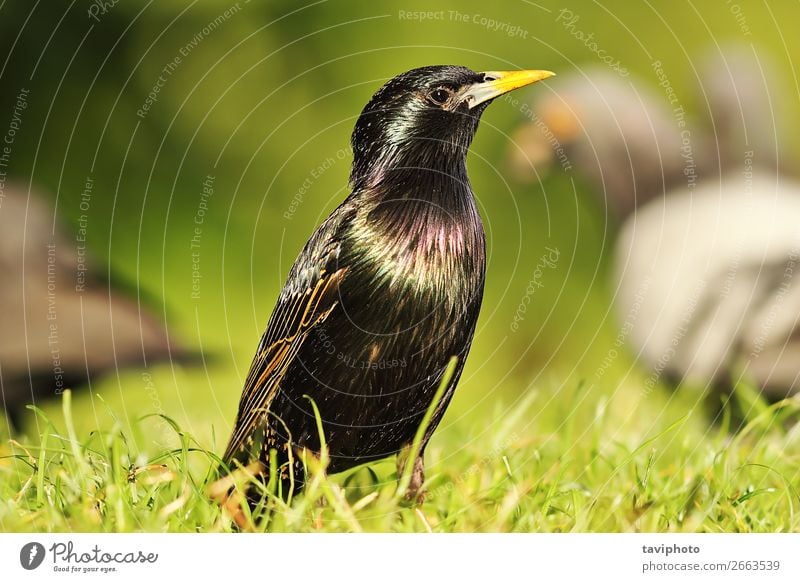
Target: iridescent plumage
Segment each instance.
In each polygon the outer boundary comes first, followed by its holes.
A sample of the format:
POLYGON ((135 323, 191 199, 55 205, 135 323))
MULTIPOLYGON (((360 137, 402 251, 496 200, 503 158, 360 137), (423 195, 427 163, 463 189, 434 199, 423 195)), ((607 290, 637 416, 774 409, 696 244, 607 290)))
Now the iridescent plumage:
POLYGON ((422 483, 422 453, 453 395, 471 344, 483 294, 485 263, 484 232, 466 172, 466 154, 482 113, 490 101, 489 92, 498 77, 455 66, 437 66, 412 70, 392 79, 375 94, 358 119, 352 138, 354 157, 349 197, 319 226, 296 260, 260 343, 245 386, 233 435, 224 457, 229 466, 248 465, 257 459, 265 470, 271 449, 277 452, 284 492, 291 477, 297 491, 303 480, 301 462, 289 463, 290 453, 303 448, 319 452, 320 442, 311 398, 318 408, 330 457, 329 471, 335 472, 397 453, 411 442, 453 355, 459 361, 425 434, 411 486, 414 497, 422 483), (476 87, 482 88, 481 101, 471 97, 476 87))

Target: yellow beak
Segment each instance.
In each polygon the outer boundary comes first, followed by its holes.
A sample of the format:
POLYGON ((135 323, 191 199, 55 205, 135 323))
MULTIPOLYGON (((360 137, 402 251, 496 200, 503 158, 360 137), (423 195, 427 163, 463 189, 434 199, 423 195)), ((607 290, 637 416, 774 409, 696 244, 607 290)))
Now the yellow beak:
POLYGON ((462 101, 466 102, 469 108, 473 108, 478 105, 513 90, 553 76, 554 72, 543 70, 524 70, 520 71, 491 71, 483 72, 484 82, 474 84, 468 87, 461 97, 462 101))

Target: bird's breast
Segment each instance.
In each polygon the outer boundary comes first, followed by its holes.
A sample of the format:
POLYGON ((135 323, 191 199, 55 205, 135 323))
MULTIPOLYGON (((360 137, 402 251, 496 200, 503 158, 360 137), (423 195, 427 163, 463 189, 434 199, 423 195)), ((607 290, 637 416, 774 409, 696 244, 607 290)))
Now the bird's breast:
POLYGON ((450 298, 461 301, 474 294, 482 291, 485 265, 485 251, 484 232, 479 215, 472 202, 456 210, 422 199, 392 199, 383 202, 375 208, 363 210, 354 222, 352 233, 352 250, 358 269, 373 278, 375 285, 415 295, 418 300, 431 295, 444 300, 450 298))

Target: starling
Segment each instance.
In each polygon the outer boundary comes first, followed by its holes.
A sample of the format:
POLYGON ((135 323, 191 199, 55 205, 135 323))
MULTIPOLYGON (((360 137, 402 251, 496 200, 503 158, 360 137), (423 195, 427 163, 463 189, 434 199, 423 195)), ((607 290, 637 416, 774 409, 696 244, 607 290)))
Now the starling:
POLYGON ((351 193, 314 233, 296 259, 259 344, 243 389, 233 433, 223 458, 228 467, 254 467, 259 479, 266 480, 272 451, 277 461, 282 495, 300 490, 305 476, 298 452, 305 450, 318 455, 322 445, 316 419, 320 419, 329 457, 328 472, 333 473, 402 452, 410 446, 453 356, 457 364, 428 424, 415 459, 398 458, 398 464, 414 463, 407 497, 415 500, 423 483, 423 455, 425 446, 440 421, 453 394, 471 344, 483 294, 485 266, 485 235, 466 171, 466 154, 484 110, 496 96, 554 75, 548 71, 478 72, 459 66, 429 66, 408 71, 388 81, 371 99, 358 118, 351 140, 354 156, 349 183, 351 193))

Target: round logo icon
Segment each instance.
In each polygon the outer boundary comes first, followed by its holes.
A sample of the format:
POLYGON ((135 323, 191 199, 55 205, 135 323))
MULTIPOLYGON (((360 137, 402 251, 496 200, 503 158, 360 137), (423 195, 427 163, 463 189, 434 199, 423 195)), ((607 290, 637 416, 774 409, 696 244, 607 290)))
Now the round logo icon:
POLYGON ((23 568, 27 570, 33 570, 41 565, 45 557, 45 549, 43 545, 37 542, 29 542, 23 546, 20 552, 20 562, 23 568))

